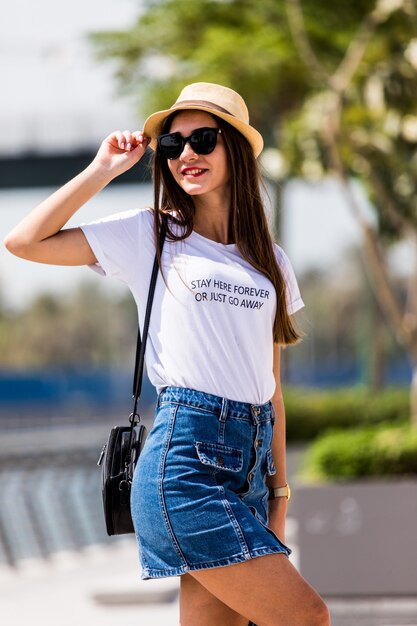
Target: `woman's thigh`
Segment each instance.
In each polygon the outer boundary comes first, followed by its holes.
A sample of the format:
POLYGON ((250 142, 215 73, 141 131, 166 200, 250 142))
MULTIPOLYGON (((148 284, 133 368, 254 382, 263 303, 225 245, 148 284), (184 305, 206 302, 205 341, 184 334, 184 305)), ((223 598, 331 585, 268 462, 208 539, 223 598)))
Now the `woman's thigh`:
POLYGON ((189 574, 181 575, 180 596, 180 626, 248 626, 248 619, 242 616, 218 599, 189 574))
MULTIPOLYGON (((230 566, 189 572, 191 576, 223 603, 247 620, 251 620, 258 626, 328 626, 330 622, 328 610, 322 599, 300 574, 284 554, 270 554, 230 566)), ((199 626, 199 622, 195 621, 195 626, 199 626)), ((225 620, 224 626, 230 624, 225 620)), ((229 623, 234 626, 235 622, 229 623)), ((240 626, 240 622, 235 623, 240 626)))

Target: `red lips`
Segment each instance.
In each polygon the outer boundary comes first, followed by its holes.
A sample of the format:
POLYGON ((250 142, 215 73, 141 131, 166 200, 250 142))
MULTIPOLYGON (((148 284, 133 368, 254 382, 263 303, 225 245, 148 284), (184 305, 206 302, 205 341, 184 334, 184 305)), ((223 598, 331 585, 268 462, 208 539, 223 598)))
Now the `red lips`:
POLYGON ((181 170, 181 175, 186 176, 198 177, 205 173, 208 169, 193 167, 186 167, 181 170))

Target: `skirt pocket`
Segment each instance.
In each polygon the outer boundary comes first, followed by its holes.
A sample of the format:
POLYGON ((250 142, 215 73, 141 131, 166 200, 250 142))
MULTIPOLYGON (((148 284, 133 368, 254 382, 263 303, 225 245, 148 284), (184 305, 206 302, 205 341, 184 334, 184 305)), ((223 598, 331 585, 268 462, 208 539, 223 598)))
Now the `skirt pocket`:
POLYGON ((242 450, 216 443, 196 441, 195 445, 198 456, 202 464, 209 466, 215 470, 220 471, 225 471, 238 472, 242 470, 243 464, 243 454, 242 450))

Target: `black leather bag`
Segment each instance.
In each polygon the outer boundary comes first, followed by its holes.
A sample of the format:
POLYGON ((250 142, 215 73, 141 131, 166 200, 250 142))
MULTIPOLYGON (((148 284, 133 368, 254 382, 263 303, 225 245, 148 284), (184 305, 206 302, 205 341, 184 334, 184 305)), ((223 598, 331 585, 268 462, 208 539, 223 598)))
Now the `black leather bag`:
POLYGON ((111 429, 108 440, 102 451, 102 456, 99 460, 100 465, 103 461, 102 472, 102 494, 106 528, 108 535, 134 533, 130 507, 130 489, 136 464, 146 439, 147 429, 142 423, 134 426, 133 432, 132 445, 129 444, 131 426, 116 426, 111 429))
MULTIPOLYGON (((140 395, 142 383, 145 351, 151 310, 159 266, 155 255, 149 290, 143 330, 143 340, 141 340, 140 328, 138 333, 133 386, 133 410, 129 417, 130 425, 115 426, 111 430, 107 441, 103 447, 97 465, 102 467, 102 496, 106 528, 108 536, 133 533, 134 529, 131 515, 130 500, 131 486, 136 466, 147 436, 147 429, 140 421, 140 416, 138 412, 138 402, 140 395)), ((159 244, 159 249, 161 254, 165 236, 165 228, 162 228, 159 244)))

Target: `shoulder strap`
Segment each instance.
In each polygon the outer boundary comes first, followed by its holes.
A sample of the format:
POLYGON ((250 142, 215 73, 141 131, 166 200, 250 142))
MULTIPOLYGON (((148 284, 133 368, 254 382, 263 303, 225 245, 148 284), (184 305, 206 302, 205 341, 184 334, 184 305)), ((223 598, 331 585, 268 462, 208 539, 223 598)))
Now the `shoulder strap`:
MULTIPOLYGON (((137 414, 137 406, 141 391, 142 385, 145 352, 149 326, 150 318, 158 272, 159 268, 157 254, 155 254, 149 289, 146 309, 143 330, 143 339, 141 339, 140 327, 138 324, 137 346, 136 350, 135 367, 133 381, 133 395, 134 403, 131 417, 133 422, 137 414)), ((159 242, 159 251, 161 256, 164 243, 166 232, 165 224, 162 221, 159 242)))

